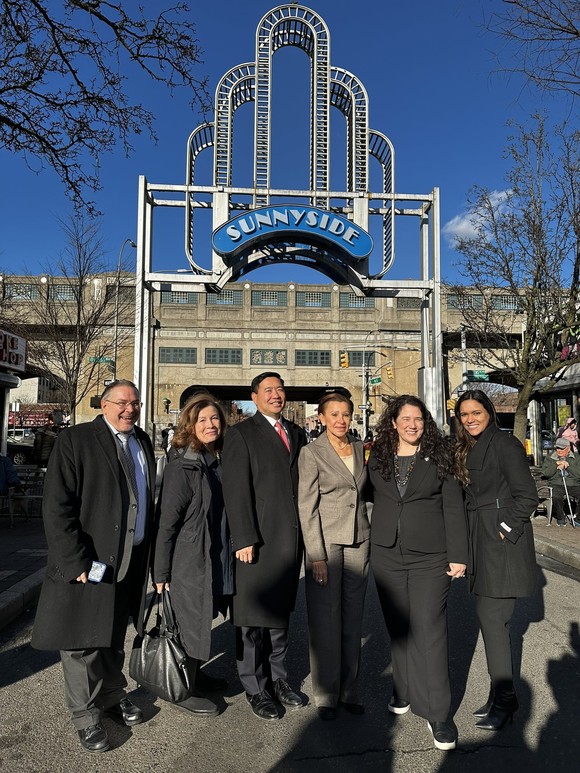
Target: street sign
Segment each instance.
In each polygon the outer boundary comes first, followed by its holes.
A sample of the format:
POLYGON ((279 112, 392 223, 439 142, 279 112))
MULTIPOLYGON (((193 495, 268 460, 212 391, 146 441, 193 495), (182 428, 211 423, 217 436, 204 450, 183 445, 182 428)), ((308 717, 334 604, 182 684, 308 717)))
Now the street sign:
POLYGON ((467 380, 473 382, 485 382, 489 381, 489 374, 482 370, 467 370, 463 375, 467 380))
POLYGON ((369 379, 369 384, 372 385, 377 385, 382 383, 382 377, 380 376, 374 376, 369 379))
POLYGON ((366 404, 364 405, 359 405, 358 408, 360 410, 367 410, 368 406, 366 404))
POLYGON ((114 359, 110 356, 102 356, 98 357, 92 356, 90 357, 89 358, 89 362, 92 363, 111 363, 114 359))

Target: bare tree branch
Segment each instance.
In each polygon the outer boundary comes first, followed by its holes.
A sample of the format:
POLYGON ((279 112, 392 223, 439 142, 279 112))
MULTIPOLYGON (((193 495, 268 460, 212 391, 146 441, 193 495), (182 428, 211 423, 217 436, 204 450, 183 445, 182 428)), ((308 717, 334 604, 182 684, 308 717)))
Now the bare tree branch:
POLYGON ((579 356, 576 330, 580 315, 580 131, 562 126, 550 137, 543 117, 536 116, 532 130, 518 126, 507 151, 511 166, 507 179, 508 189, 500 196, 476 185, 471 194, 469 211, 474 234, 456 239, 456 249, 464 255, 459 270, 466 283, 449 287, 468 333, 471 359, 482 367, 501 373, 507 382, 520 390, 515 430, 520 439, 524 439, 527 407, 533 391, 541 380, 560 378, 567 364, 579 356))
POLYGON ((200 61, 200 50, 193 23, 187 19, 191 9, 184 3, 178 2, 150 19, 145 16, 143 6, 138 7, 135 18, 129 16, 122 2, 107 2, 100 0, 65 0, 61 3, 52 3, 47 0, 4 0, 0 13, 0 148, 20 154, 31 168, 52 167, 63 181, 66 191, 77 206, 92 206, 87 197, 87 190, 99 190, 99 157, 120 144, 127 155, 132 151, 131 137, 147 132, 155 141, 154 114, 144 106, 131 100, 127 88, 129 77, 140 70, 156 82, 166 84, 170 91, 184 86, 190 93, 192 105, 207 111, 210 100, 204 80, 199 80, 192 75, 200 61))
POLYGON ((580 96, 580 0, 503 0, 504 6, 502 10, 492 15, 487 29, 516 45, 516 59, 521 63, 513 69, 524 74, 528 80, 548 91, 565 92, 571 94, 574 98, 580 96))

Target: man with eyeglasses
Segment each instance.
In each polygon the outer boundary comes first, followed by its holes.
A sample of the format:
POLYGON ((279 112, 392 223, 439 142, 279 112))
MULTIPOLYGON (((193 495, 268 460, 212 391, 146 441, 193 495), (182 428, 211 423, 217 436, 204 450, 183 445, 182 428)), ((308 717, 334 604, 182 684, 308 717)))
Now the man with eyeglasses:
POLYGON ((137 630, 142 634, 144 605, 154 500, 155 460, 150 438, 136 424, 140 416, 141 405, 137 388, 128 380, 116 380, 106 388, 101 399, 102 414, 93 421, 66 429, 59 434, 49 461, 44 484, 43 516, 48 545, 48 563, 33 630, 32 647, 43 650, 60 650, 64 676, 65 701, 83 748, 91 752, 104 752, 110 747, 107 732, 101 721, 103 714, 127 726, 142 723, 144 713, 126 697, 127 682, 123 674, 125 636, 130 615, 137 630))

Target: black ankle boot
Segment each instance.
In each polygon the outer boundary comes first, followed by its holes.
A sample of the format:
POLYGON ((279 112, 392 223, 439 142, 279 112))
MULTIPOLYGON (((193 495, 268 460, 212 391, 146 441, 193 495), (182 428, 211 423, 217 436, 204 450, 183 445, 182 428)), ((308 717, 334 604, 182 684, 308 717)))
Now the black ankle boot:
POLYGON ((479 719, 476 723, 476 728, 491 731, 500 731, 508 721, 512 723, 514 714, 519 707, 517 697, 513 688, 502 689, 496 688, 490 709, 487 715, 479 719))
POLYGON ((494 694, 494 690, 493 685, 490 681, 490 685, 489 694, 486 703, 479 708, 473 711, 473 715, 477 718, 482 718, 487 716, 492 705, 494 694))

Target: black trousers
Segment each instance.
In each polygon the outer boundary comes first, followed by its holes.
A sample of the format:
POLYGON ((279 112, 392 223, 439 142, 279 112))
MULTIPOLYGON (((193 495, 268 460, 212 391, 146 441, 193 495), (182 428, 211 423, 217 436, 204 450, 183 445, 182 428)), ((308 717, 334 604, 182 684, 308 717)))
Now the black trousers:
POLYGON ((515 607, 515 598, 493 598, 485 596, 476 595, 476 611, 484 642, 488 670, 493 686, 513 685, 513 672, 510 633, 510 623, 515 607))
POLYGON ((277 629, 273 628, 251 627, 242 626, 236 628, 236 657, 238 673, 242 685, 247 694, 254 695, 267 689, 270 681, 274 682, 278 679, 287 679, 286 660, 286 655, 288 647, 288 628, 277 629))
POLYGON ((371 545, 371 564, 386 625, 391 640, 394 698, 411 703, 412 712, 430 721, 446 721, 449 715, 451 700, 448 665, 447 616, 447 600, 450 584, 446 553, 425 554, 406 550, 398 542, 393 548, 371 545))
POLYGON ((60 652, 64 678, 64 696, 73 724, 77 730, 85 729, 99 722, 102 711, 116 704, 126 696, 127 681, 123 673, 124 657, 124 645, 130 612, 137 596, 141 593, 144 580, 144 546, 138 545, 133 551, 130 565, 126 577, 116 585, 115 600, 114 623, 110 646, 106 647, 66 650, 60 652))
MULTIPOLYGON (((552 491, 553 517, 560 521, 565 520, 565 502, 567 506, 566 490, 563 485, 553 485, 552 491)), ((567 483, 568 494, 570 497, 573 510, 571 515, 576 516, 578 512, 578 503, 580 500, 580 485, 576 485, 567 483), (576 499, 576 503, 574 503, 573 499, 576 499)))

